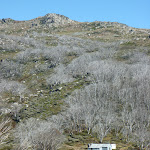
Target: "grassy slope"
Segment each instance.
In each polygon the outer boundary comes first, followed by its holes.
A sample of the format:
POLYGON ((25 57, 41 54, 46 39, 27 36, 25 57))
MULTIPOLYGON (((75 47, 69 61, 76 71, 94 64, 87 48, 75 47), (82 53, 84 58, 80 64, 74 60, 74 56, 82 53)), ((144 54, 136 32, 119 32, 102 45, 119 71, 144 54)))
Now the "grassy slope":
MULTIPOLYGON (((128 29, 121 31, 121 27, 108 26, 106 27, 100 26, 95 23, 79 23, 72 26, 66 26, 62 28, 55 28, 51 30, 46 28, 43 31, 42 27, 35 28, 31 28, 29 24, 20 23, 22 24, 7 26, 0 29, 0 34, 4 34, 5 29, 5 34, 23 36, 27 33, 32 37, 32 32, 35 31, 40 33, 44 31, 47 34, 51 33, 52 34, 66 35, 99 41, 105 42, 122 41, 124 42, 121 45, 114 58, 118 61, 127 61, 129 56, 125 56, 128 52, 141 51, 140 47, 148 49, 145 52, 148 56, 150 52, 150 38, 148 38, 148 33, 146 33, 146 30, 134 29, 133 28, 134 32, 128 32, 128 29)), ((25 65, 23 76, 17 79, 20 82, 25 81, 25 84, 30 90, 32 94, 36 94, 39 96, 32 96, 22 102, 24 104, 28 104, 30 107, 22 109, 22 118, 25 119, 31 117, 36 117, 44 119, 47 117, 62 111, 62 105, 64 104, 63 99, 76 89, 81 88, 88 83, 85 78, 78 78, 74 81, 66 84, 57 85, 53 87, 54 92, 50 93, 50 89, 46 84, 45 77, 53 72, 53 69, 49 69, 48 72, 42 72, 38 73, 34 76, 29 73, 31 69, 35 67, 34 62, 30 62, 25 65), (62 91, 57 91, 58 87, 62 87, 62 91), (43 92, 37 92, 42 91, 43 92)), ((98 139, 89 135, 85 132, 83 133, 76 133, 71 137, 67 134, 67 140, 60 150, 72 150, 83 149, 87 148, 87 143, 98 142, 98 139)), ((104 142, 109 143, 117 143, 117 149, 124 150, 131 149, 135 149, 133 143, 129 144, 122 140, 120 135, 116 136, 112 133, 107 136, 104 140, 104 142)), ((19 52, 15 51, 0 51, 0 59, 14 59, 14 56, 19 52)), ((19 97, 15 96, 8 92, 9 93, 3 93, 2 99, 10 99, 5 103, 11 103, 15 101, 19 101, 19 97)), ((47 42, 47 46, 49 47, 53 46, 57 46, 57 38, 50 39, 45 36, 44 40, 48 41, 47 42)), ((70 63, 74 58, 68 56, 69 60, 67 63, 70 63)), ((39 63, 43 63, 41 59, 39 63)), ((7 149, 6 147, 3 149, 7 149)))

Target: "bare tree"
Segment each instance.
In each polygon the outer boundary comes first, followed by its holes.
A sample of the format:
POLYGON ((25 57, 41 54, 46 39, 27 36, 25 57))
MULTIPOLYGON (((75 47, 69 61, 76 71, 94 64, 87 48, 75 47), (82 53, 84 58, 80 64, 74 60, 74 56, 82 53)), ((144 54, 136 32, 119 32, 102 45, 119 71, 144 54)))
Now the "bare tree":
POLYGON ((115 123, 115 119, 116 119, 113 113, 111 112, 109 107, 105 107, 103 110, 103 107, 100 111, 100 114, 97 119, 98 121, 96 125, 94 126, 93 131, 97 133, 97 136, 102 144, 104 137, 108 136, 107 135, 111 130, 113 126, 112 125, 114 121, 115 123))
POLYGON ((0 145, 4 144, 6 139, 7 139, 10 133, 9 131, 12 129, 11 119, 9 118, 3 118, 0 122, 0 145))
POLYGON ((52 124, 54 123, 43 121, 41 121, 31 118, 30 119, 23 123, 23 122, 19 124, 15 130, 14 136, 15 134, 15 136, 18 141, 19 145, 17 149, 26 149, 30 147, 31 148, 37 149, 50 150, 57 150, 60 145, 64 140, 64 136, 62 134, 62 130, 61 132, 58 128, 57 130, 57 125, 52 124))
POLYGON ((150 144, 150 133, 147 128, 148 127, 143 126, 145 125, 140 125, 140 126, 138 129, 137 127, 134 133, 133 132, 134 137, 135 138, 133 138, 135 143, 137 143, 138 147, 139 145, 140 150, 147 149, 148 150, 149 148, 148 147, 150 144))

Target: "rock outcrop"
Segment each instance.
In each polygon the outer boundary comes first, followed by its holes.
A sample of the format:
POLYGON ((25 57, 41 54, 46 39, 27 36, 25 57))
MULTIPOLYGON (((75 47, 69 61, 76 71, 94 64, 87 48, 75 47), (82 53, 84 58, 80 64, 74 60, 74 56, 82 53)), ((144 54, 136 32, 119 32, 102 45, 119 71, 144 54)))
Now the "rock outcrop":
POLYGON ((40 17, 36 20, 38 20, 40 25, 56 26, 68 24, 70 24, 75 22, 77 22, 70 19, 69 18, 62 15, 56 14, 48 14, 43 17, 40 17))

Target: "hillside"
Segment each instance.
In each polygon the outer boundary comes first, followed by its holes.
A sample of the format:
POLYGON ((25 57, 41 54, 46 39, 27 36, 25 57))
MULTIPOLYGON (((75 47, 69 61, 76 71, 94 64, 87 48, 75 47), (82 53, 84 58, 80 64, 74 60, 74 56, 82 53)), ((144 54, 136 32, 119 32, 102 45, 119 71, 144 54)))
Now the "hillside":
POLYGON ((70 19, 62 15, 54 14, 49 14, 27 21, 17 21, 9 18, 0 20, 0 150, 7 150, 13 149, 18 150, 57 150, 82 150, 87 149, 87 143, 113 143, 117 144, 117 150, 131 150, 150 149, 150 52, 150 29, 140 29, 127 26, 127 25, 115 22, 103 22, 99 21, 93 22, 78 22, 70 19))

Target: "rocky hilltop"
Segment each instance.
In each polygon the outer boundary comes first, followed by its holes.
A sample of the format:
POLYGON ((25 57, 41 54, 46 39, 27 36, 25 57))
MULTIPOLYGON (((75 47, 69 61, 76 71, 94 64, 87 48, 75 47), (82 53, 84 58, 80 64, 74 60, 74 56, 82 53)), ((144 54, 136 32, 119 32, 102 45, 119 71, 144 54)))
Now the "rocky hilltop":
POLYGON ((39 21, 37 22, 41 25, 46 25, 51 26, 52 25, 57 26, 62 25, 75 23, 77 21, 74 21, 70 19, 69 18, 62 15, 56 14, 48 14, 43 17, 39 17, 38 19, 35 19, 39 21))
POLYGON ((36 18, 28 21, 16 21, 12 19, 8 18, 6 19, 2 19, 0 20, 0 24, 6 24, 21 23, 30 23, 34 26, 44 25, 49 26, 56 26, 70 24, 77 22, 70 19, 69 18, 62 15, 51 13, 49 14, 44 15, 46 16, 36 18))

